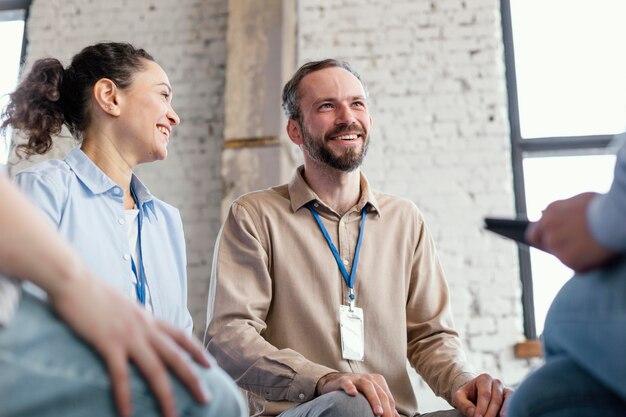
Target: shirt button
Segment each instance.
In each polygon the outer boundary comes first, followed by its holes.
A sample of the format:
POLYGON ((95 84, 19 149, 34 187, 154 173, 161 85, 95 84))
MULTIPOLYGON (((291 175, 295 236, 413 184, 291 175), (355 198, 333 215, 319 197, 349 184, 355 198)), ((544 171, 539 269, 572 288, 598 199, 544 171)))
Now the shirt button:
POLYGON ((123 257, 123 259, 127 261, 130 260, 130 255, 128 254, 124 254, 123 257))
POLYGON ((122 194, 122 192, 120 188, 119 187, 115 187, 113 190, 113 193, 118 196, 122 194))
POLYGON ((314 203, 314 207, 317 207, 315 208, 319 207, 319 205, 316 201, 316 203, 314 203))
POLYGON ((348 259, 344 259, 343 262, 345 266, 346 264, 346 267, 349 263, 348 259))
POLYGON ((124 225, 126 221, 124 221, 126 220, 122 218, 118 218, 118 222, 120 225, 124 225))
POLYGON ((298 397, 300 400, 304 400, 305 398, 305 397, 304 393, 300 393, 298 397))

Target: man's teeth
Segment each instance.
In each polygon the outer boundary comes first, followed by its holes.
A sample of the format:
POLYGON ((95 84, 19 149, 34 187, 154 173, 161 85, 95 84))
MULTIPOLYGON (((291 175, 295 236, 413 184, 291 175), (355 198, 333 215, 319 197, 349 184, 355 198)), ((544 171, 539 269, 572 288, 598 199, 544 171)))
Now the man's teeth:
POLYGON ((169 136, 169 130, 164 127, 160 126, 157 127, 157 128, 159 131, 167 136, 169 136))
POLYGON ((349 135, 346 135, 338 136, 333 139, 337 140, 355 140, 359 137, 357 136, 359 135, 353 134, 349 135))

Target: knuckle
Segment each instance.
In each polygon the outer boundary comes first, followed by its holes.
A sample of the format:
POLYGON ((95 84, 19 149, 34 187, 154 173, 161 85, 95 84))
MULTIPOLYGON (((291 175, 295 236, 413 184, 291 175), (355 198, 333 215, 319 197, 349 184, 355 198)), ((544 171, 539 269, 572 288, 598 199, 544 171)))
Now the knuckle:
POLYGON ((491 397, 491 392, 489 391, 482 391, 480 392, 479 392, 478 396, 488 401, 491 397))

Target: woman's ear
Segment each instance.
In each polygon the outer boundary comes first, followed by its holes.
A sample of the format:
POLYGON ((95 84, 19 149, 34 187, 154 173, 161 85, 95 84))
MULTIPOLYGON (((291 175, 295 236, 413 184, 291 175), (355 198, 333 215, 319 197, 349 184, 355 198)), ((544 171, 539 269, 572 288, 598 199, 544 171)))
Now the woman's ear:
POLYGON ((99 107, 105 112, 113 116, 117 116, 121 113, 118 104, 118 96, 119 90, 116 84, 111 79, 103 78, 94 83, 93 92, 94 98, 99 107))

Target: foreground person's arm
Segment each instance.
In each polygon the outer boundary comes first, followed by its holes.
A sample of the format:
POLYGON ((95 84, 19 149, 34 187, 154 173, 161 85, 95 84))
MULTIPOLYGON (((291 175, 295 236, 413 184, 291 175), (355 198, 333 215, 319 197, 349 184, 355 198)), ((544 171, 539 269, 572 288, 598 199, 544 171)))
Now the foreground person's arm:
POLYGON ((94 276, 41 215, 15 188, 6 177, 0 177, 0 272, 15 279, 31 281, 48 293, 53 308, 66 323, 101 355, 108 369, 118 410, 124 417, 131 414, 131 396, 129 378, 129 360, 134 363, 147 380, 159 403, 165 416, 174 416, 176 412, 167 370, 168 368, 182 380, 199 401, 207 401, 200 381, 185 358, 184 351, 203 366, 210 366, 201 346, 183 332, 153 318, 125 297, 94 276))

